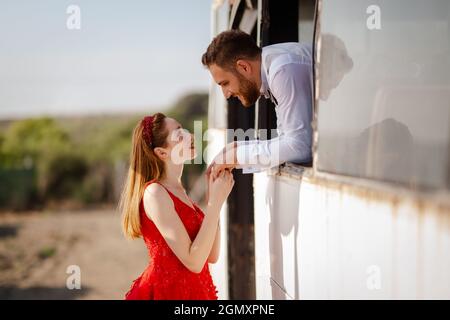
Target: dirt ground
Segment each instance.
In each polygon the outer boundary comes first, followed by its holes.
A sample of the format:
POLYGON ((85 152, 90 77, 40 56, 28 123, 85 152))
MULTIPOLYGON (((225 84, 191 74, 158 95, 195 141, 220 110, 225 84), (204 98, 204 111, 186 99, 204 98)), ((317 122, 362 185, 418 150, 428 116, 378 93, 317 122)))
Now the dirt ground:
POLYGON ((113 209, 95 209, 97 210, 22 213, 18 214, 0 213, 0 299, 123 299, 133 280, 139 276, 148 263, 147 251, 141 239, 130 241, 125 239, 121 233, 119 213, 113 209), (66 282, 71 275, 65 272, 70 265, 80 266, 81 289, 67 289, 66 282))

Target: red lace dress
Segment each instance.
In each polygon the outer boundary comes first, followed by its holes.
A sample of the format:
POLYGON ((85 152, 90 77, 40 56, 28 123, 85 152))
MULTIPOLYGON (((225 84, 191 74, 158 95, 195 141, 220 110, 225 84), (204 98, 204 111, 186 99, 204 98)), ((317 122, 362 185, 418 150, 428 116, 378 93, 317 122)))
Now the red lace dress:
MULTIPOLYGON (((142 235, 148 249, 150 260, 149 264, 140 277, 134 280, 130 289, 125 296, 125 300, 217 300, 217 291, 210 274, 207 261, 201 272, 197 274, 187 269, 171 250, 155 225, 147 216, 144 210, 143 203, 141 200, 140 207, 140 214, 142 235)), ((184 225, 191 239, 194 240, 199 230, 205 214, 194 204, 195 210, 166 189, 173 201, 175 209, 184 225)), ((150 183, 158 181, 152 180, 146 184, 146 188, 150 183)))

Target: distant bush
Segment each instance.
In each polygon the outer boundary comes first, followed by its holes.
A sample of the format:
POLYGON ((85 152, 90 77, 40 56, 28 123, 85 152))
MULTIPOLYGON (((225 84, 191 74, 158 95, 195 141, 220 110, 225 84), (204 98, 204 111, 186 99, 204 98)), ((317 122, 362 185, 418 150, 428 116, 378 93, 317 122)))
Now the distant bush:
POLYGON ((6 169, 0 168, 0 207, 15 210, 22 210, 29 209, 33 204, 37 204, 37 197, 36 174, 35 170, 31 169, 6 169))
POLYGON ((84 179, 88 172, 89 168, 86 160, 80 155, 72 153, 53 153, 45 162, 46 167, 44 168, 45 182, 45 190, 44 192, 46 199, 61 199, 68 198, 75 194, 82 184, 84 179))
POLYGON ((66 132, 56 124, 54 120, 50 118, 41 118, 39 119, 30 119, 13 122, 4 135, 2 146, 2 151, 10 157, 9 162, 3 165, 18 167, 30 167, 47 157, 49 153, 64 150, 70 148, 69 142, 69 138, 66 132))
POLYGON ((181 97, 167 113, 167 115, 176 119, 187 129, 192 132, 194 128, 194 121, 202 121, 206 126, 207 122, 208 102, 208 95, 203 93, 193 93, 181 97))
POLYGON ((30 119, 13 122, 3 135, 0 152, 0 168, 8 179, 2 180, 2 185, 7 191, 5 198, 4 204, 15 209, 20 208, 24 209, 39 206, 45 197, 48 177, 47 174, 54 169, 49 162, 53 159, 52 155, 60 154, 70 149, 68 134, 63 130, 50 118, 42 118, 40 119, 30 119), (14 199, 18 197, 22 199, 19 206, 14 199), (23 183, 17 186, 17 179, 23 183), (30 174, 24 174, 27 172, 33 172, 30 174))

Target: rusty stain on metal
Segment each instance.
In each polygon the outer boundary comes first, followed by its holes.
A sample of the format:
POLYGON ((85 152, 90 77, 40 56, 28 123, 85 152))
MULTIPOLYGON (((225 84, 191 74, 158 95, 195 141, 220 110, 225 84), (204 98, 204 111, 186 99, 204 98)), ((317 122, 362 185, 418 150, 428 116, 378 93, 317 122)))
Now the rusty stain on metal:
POLYGON ((448 191, 419 192, 387 183, 318 172, 311 168, 288 163, 282 166, 277 170, 273 170, 268 174, 275 178, 279 177, 300 183, 300 191, 302 181, 323 189, 324 201, 329 201, 330 191, 335 191, 339 199, 340 208, 344 205, 344 196, 352 196, 369 204, 386 204, 392 220, 392 240, 391 275, 391 289, 392 296, 397 296, 399 288, 396 280, 400 271, 396 269, 398 265, 401 254, 398 250, 402 233, 401 224, 405 222, 398 220, 401 207, 401 215, 416 225, 412 238, 415 252, 415 260, 411 261, 416 269, 415 276, 415 298, 420 299, 429 295, 426 277, 427 266, 425 265, 428 250, 432 249, 437 256, 445 256, 447 252, 442 252, 442 248, 446 241, 444 237, 449 234, 450 226, 450 199, 448 191), (430 236, 427 223, 433 223, 433 248, 427 248, 427 240, 430 236))

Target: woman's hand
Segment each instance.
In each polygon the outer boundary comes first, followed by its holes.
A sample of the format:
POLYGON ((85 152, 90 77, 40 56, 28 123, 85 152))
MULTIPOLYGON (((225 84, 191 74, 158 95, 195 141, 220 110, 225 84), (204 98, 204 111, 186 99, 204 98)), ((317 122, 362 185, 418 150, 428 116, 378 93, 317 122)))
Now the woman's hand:
POLYGON ((211 174, 215 177, 217 177, 219 173, 225 170, 231 170, 237 167, 238 164, 237 159, 237 153, 236 151, 237 145, 236 141, 235 141, 228 144, 216 155, 211 163, 208 167, 206 171, 207 176, 211 175, 211 174))
POLYGON ((231 191, 234 185, 234 181, 233 176, 230 170, 223 170, 215 179, 213 174, 209 174, 208 189, 209 189, 208 204, 213 204, 221 207, 231 191))

